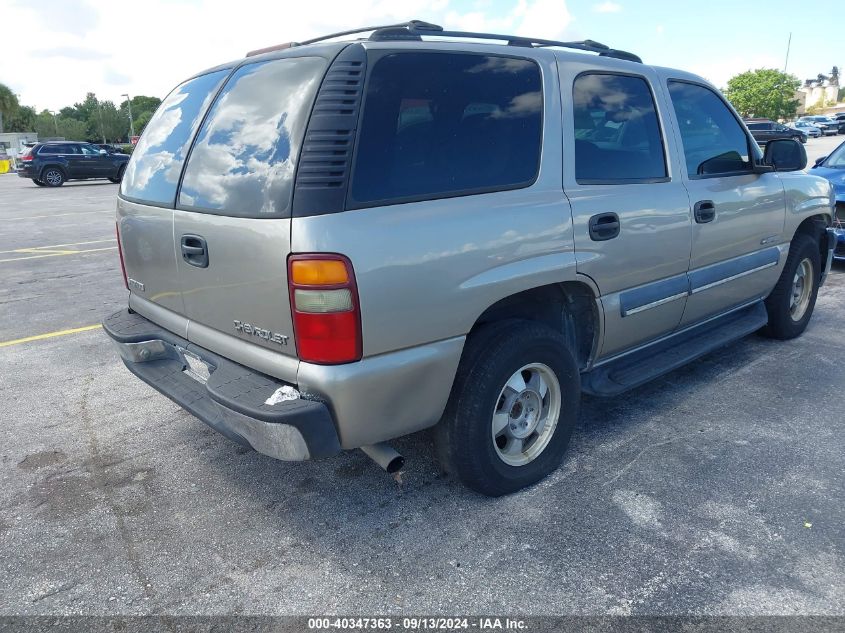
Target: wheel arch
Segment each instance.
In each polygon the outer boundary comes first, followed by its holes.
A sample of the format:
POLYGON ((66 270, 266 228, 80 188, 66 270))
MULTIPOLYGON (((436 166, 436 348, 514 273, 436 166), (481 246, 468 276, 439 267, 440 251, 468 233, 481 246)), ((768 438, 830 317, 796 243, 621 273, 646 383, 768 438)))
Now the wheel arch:
MULTIPOLYGON (((816 243, 819 251, 821 261, 824 262, 827 257, 826 242, 822 238, 826 229, 830 225, 831 219, 830 215, 825 214, 819 214, 805 218, 796 229, 793 237, 799 235, 806 235, 813 239, 816 243)), ((820 276, 824 271, 819 271, 820 276)))
POLYGON ((585 281, 565 281, 531 288, 512 294, 497 301, 485 309, 472 326, 470 333, 483 325, 502 320, 515 318, 542 323, 563 334, 580 370, 587 368, 595 357, 598 347, 602 323, 600 304, 595 289, 585 281))
POLYGON ((39 179, 43 181, 43 176, 46 171, 51 168, 55 168, 59 170, 63 174, 65 181, 69 178, 67 169, 63 165, 59 163, 48 163, 41 167, 39 174, 39 179))

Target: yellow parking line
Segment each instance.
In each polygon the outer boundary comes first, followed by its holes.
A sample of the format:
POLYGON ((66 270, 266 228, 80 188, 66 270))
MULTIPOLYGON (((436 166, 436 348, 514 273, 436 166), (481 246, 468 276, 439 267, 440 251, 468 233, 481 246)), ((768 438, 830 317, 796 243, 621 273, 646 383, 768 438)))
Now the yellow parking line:
POLYGON ((101 324, 97 324, 76 328, 63 330, 7 341, 0 342, 0 348, 34 341, 47 339, 62 336, 93 330, 101 328, 101 324))
MULTIPOLYGON (((0 263, 7 263, 33 259, 69 255, 97 252, 111 250, 116 250, 118 246, 111 246, 113 247, 108 247, 93 249, 61 251, 47 251, 47 254, 30 255, 25 257, 21 257, 4 259, 0 259, 0 263)), ((13 253, 40 252, 39 250, 31 249, 29 251, 25 250, 13 251, 13 253)))

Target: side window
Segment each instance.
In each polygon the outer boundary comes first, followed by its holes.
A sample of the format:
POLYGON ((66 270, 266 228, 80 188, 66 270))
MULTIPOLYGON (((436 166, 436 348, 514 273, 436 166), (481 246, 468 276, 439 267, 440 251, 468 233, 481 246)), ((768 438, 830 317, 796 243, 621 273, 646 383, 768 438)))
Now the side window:
POLYGON ((99 149, 91 145, 82 145, 81 148, 84 155, 94 156, 99 155, 99 149))
POLYGON ((175 200, 177 186, 188 146, 210 101, 229 70, 222 70, 194 78, 180 85, 167 96, 145 128, 128 164, 121 185, 121 194, 132 199, 171 206, 175 200))
POLYGON ((58 145, 50 144, 52 145, 43 145, 38 152, 39 155, 54 155, 58 154, 63 153, 58 145))
POLYGON ((529 186, 537 177, 540 157, 543 101, 541 76, 538 65, 527 59, 466 53, 409 53, 388 54, 375 63, 368 79, 351 188, 351 206, 356 207, 431 199, 529 186))
POLYGON ((575 140, 575 166, 576 180, 580 183, 615 183, 649 181, 667 178, 667 173, 664 150, 654 99, 646 80, 641 77, 600 73, 588 73, 577 76, 573 86, 573 97, 575 140))
POLYGON ((720 97, 710 89, 700 85, 677 81, 668 81, 668 87, 681 134, 688 173, 690 177, 747 172, 752 166, 748 138, 738 121, 720 97))
POLYGON ((290 204, 296 162, 313 100, 328 62, 318 56, 280 59, 244 65, 235 71, 212 106, 200 131, 189 158, 179 196, 179 206, 243 217, 267 217, 287 212, 290 204))

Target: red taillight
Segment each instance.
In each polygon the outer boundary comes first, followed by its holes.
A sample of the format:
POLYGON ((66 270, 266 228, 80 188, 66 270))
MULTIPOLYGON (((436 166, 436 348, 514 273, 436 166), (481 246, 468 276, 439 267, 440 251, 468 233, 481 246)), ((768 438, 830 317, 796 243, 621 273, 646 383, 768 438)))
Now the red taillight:
POLYGON ((129 289, 123 254, 122 250, 119 226, 118 222, 116 222, 116 232, 117 244, 122 274, 123 276, 125 287, 129 289))
POLYGON ((288 274, 291 309, 298 355, 301 360, 318 364, 338 364, 359 361, 362 355, 361 323, 357 289, 351 262, 345 256, 333 254, 300 254, 290 256, 288 262, 288 274))
POLYGON ((21 157, 21 161, 24 162, 29 162, 33 160, 33 156, 30 149, 25 152, 21 157))

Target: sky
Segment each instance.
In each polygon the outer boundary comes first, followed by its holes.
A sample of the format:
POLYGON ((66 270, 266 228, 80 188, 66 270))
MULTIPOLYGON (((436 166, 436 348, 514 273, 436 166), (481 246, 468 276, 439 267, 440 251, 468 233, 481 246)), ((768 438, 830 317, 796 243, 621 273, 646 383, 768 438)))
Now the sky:
POLYGON ((803 80, 845 64, 845 52, 838 26, 831 25, 826 16, 841 15, 841 2, 815 0, 810 11, 797 10, 795 3, 782 0, 710 0, 706 3, 683 0, 327 0, 240 0, 135 0, 0 0, 0 21, 4 26, 6 51, 0 54, 0 82, 9 85, 23 103, 41 109, 56 109, 83 100, 88 91, 119 104, 123 93, 163 97, 179 82, 201 70, 242 56, 249 50, 361 26, 421 19, 453 29, 508 33, 554 39, 591 39, 640 55, 646 63, 692 71, 723 88, 731 76, 756 67, 784 68, 789 33, 793 34, 787 70, 803 80))

